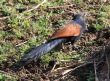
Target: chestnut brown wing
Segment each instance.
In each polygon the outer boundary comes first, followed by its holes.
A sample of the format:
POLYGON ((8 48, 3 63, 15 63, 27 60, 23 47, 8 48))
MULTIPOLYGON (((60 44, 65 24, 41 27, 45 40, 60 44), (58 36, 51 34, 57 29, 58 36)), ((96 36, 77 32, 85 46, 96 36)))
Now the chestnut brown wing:
POLYGON ((64 37, 77 36, 79 35, 82 27, 80 25, 76 24, 66 24, 66 25, 53 34, 52 38, 51 39, 61 38, 64 37))

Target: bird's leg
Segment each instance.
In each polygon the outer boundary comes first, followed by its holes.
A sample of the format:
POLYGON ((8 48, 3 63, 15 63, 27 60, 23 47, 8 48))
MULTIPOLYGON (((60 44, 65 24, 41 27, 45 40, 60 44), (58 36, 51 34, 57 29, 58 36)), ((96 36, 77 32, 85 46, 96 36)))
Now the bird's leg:
POLYGON ((72 51, 73 45, 71 42, 69 45, 69 50, 72 51))
POLYGON ((62 51, 64 52, 68 52, 68 50, 64 43, 62 43, 62 51))

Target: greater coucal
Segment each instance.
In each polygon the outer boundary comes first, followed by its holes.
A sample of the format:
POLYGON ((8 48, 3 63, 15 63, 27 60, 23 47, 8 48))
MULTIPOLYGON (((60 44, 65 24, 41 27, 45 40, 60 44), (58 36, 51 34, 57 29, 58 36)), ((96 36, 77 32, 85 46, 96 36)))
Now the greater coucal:
POLYGON ((27 64, 34 60, 35 60, 48 52, 55 47, 63 42, 65 43, 66 42, 71 42, 73 44, 79 39, 84 31, 85 29, 86 31, 85 18, 87 13, 85 12, 81 12, 83 13, 79 13, 74 16, 72 20, 71 20, 56 32, 55 32, 50 40, 43 44, 37 47, 29 53, 25 55, 22 59, 22 61, 25 61, 26 63, 27 64))

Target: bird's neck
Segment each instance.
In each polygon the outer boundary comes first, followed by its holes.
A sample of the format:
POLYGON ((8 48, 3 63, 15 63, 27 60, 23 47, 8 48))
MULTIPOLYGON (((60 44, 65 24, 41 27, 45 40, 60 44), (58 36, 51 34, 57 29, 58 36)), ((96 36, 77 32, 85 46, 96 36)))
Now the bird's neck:
POLYGON ((85 27, 86 26, 84 20, 80 19, 82 18, 78 18, 76 19, 73 20, 82 26, 85 27))

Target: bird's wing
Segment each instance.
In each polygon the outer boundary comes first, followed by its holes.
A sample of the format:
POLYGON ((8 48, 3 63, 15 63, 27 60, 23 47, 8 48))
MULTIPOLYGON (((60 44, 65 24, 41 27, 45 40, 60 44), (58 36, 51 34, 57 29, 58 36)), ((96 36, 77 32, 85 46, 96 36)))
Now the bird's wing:
POLYGON ((67 24, 56 32, 54 33, 51 39, 61 38, 64 37, 77 36, 79 35, 81 30, 82 26, 74 23, 75 24, 67 24))

